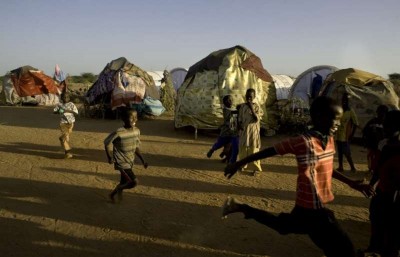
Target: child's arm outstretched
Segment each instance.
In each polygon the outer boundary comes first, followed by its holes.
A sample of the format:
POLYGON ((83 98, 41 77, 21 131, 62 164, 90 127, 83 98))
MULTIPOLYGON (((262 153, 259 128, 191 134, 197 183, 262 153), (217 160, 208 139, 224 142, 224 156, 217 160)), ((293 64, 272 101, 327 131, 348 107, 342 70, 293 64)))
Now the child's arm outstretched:
POLYGON ((146 163, 142 155, 141 154, 139 147, 137 147, 135 151, 136 156, 138 156, 138 157, 141 161, 145 169, 147 169, 148 165, 147 161, 146 163))
POLYGON ((274 147, 270 147, 262 150, 258 152, 248 156, 243 159, 236 162, 237 163, 229 164, 227 165, 224 171, 224 175, 229 179, 238 171, 238 169, 248 163, 258 160, 270 157, 276 155, 277 155, 277 153, 274 147))
POLYGON ((352 188, 362 193, 364 196, 369 197, 375 195, 375 192, 372 186, 368 184, 365 184, 361 181, 359 181, 353 180, 345 176, 341 173, 335 170, 333 170, 333 178, 334 178, 348 185, 352 188))

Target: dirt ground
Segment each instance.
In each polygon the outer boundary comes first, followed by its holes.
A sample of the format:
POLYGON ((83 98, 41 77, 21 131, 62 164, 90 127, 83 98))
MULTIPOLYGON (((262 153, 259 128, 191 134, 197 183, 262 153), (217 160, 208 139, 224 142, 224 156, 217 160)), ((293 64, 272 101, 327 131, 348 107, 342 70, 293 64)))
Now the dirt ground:
MULTIPOLYGON (((65 160, 59 142, 58 116, 52 114, 52 109, 43 107, 0 107, 0 255, 5 257, 18 256, 114 256, 141 256, 145 257, 168 256, 186 257, 191 256, 205 257, 212 256, 298 256, 310 257, 323 255, 307 236, 299 235, 282 236, 270 229, 251 220, 245 220, 241 214, 235 214, 224 220, 221 219, 221 206, 227 196, 231 195, 254 206, 274 212, 290 211, 294 204, 295 194, 296 168, 293 156, 276 157, 262 161, 264 172, 257 177, 239 174, 228 181, 223 175, 224 164, 220 160, 217 153, 210 159, 205 158, 206 153, 216 138, 216 134, 200 133, 198 139, 194 141, 194 133, 186 130, 174 130, 172 117, 162 117, 152 120, 140 120, 137 125, 141 130, 141 149, 150 166, 146 171, 140 164, 135 166, 135 172, 139 179, 139 185, 135 189, 126 191, 122 203, 112 205, 106 196, 119 180, 119 174, 106 161, 103 145, 103 138, 122 124, 119 120, 95 120, 78 117, 71 140, 75 155, 73 159, 65 160)), ((340 182, 334 181, 335 200, 330 206, 335 212, 342 226, 349 234, 357 248, 366 248, 369 236, 368 208, 369 200, 340 182)), ((361 146, 353 146, 353 153, 357 167, 360 171, 355 174, 348 173, 356 179, 366 176, 366 152, 361 146)), ((270 146, 284 136, 262 137, 263 147, 270 146)))

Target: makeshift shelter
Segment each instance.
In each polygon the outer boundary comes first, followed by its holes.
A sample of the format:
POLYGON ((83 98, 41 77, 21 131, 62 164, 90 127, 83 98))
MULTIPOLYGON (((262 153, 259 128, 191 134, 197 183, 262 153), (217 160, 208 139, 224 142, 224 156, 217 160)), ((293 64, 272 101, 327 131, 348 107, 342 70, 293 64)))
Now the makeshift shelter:
POLYGON ((390 109, 399 109, 399 99, 393 88, 393 86, 391 82, 377 75, 368 72, 350 68, 336 71, 327 77, 320 92, 321 95, 326 95, 332 97, 340 103, 342 98, 343 93, 347 92, 350 96, 350 105, 354 110, 357 115, 360 126, 364 127, 367 122, 376 115, 376 110, 379 105, 383 104, 387 105, 390 109))
POLYGON ((52 78, 48 76, 42 71, 30 66, 23 66, 9 72, 5 75, 3 89, 5 97, 6 103, 10 104, 23 103, 46 105, 56 105, 59 101, 60 90, 57 83, 52 78))
POLYGON ((318 95, 319 91, 322 86, 323 82, 328 75, 339 69, 337 67, 325 65, 320 66, 316 66, 308 69, 299 75, 294 82, 290 91, 289 96, 289 100, 293 102, 296 106, 293 107, 305 108, 309 108, 310 102, 310 98, 312 99, 318 95))
POLYGON ((126 58, 122 57, 108 63, 98 77, 97 81, 91 86, 86 94, 86 100, 89 105, 100 104, 111 107, 112 110, 122 106, 129 106, 142 103, 145 97, 149 97, 153 99, 159 100, 159 91, 155 85, 153 78, 145 71, 131 63, 126 58))
POLYGON ((153 79, 155 83, 155 85, 158 89, 159 90, 161 85, 161 81, 163 78, 163 71, 147 71, 147 72, 153 79))
POLYGON ((289 94, 292 86, 294 82, 294 80, 290 77, 286 75, 272 75, 272 76, 276 90, 277 101, 282 100, 288 99, 289 94))
POLYGON ((177 91, 184 81, 187 73, 188 73, 187 69, 178 67, 180 68, 175 68, 171 70, 169 72, 171 76, 173 85, 175 90, 177 91))
POLYGON ((177 105, 175 109, 175 127, 191 126, 198 129, 218 128, 222 123, 223 119, 222 110, 223 106, 222 99, 225 95, 232 95, 234 106, 245 102, 245 94, 247 89, 252 88, 256 90, 256 100, 264 112, 261 122, 262 127, 269 129, 275 127, 276 123, 273 113, 270 108, 276 100, 276 92, 271 75, 263 68, 260 58, 244 47, 240 46, 236 46, 227 49, 223 49, 212 53, 189 68, 189 70, 182 85, 178 90, 177 105))

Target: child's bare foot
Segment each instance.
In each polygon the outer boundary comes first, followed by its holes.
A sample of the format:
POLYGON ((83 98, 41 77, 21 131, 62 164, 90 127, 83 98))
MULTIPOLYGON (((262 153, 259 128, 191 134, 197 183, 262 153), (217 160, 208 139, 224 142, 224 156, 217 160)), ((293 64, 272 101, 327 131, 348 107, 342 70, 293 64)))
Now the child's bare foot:
POLYGON ((64 159, 69 159, 73 157, 73 154, 71 153, 67 153, 64 155, 64 159))
POLYGON ((240 202, 235 199, 231 197, 228 197, 225 202, 222 208, 222 218, 227 218, 228 215, 232 213, 238 212, 239 210, 239 206, 237 205, 241 204, 240 202))

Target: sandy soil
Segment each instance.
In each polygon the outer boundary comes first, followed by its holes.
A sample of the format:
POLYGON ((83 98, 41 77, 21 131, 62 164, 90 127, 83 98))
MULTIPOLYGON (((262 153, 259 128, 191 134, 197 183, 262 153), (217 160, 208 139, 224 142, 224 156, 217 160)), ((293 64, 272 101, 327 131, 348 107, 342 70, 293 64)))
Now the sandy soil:
MULTIPOLYGON (((210 160, 205 155, 217 135, 200 133, 198 139, 194 141, 194 134, 186 130, 174 130, 172 118, 163 117, 153 120, 141 120, 138 124, 142 134, 142 151, 150 166, 146 171, 140 164, 134 167, 140 182, 139 187, 125 192, 123 201, 119 204, 109 203, 107 196, 119 179, 119 175, 106 161, 102 143, 106 135, 121 125, 119 120, 95 120, 79 117, 71 139, 76 158, 64 160, 59 141, 58 118, 49 107, 0 107, 0 256, 137 256, 152 257, 159 256, 198 257, 219 256, 323 256, 322 252, 316 248, 307 236, 297 235, 282 236, 270 229, 250 220, 245 220, 241 214, 233 214, 226 220, 221 219, 221 206, 228 194, 257 207, 267 209, 275 213, 290 211, 294 204, 295 192, 296 166, 292 156, 276 157, 262 161, 264 171, 258 178, 241 174, 228 181, 222 174, 224 166, 216 153, 210 160)), ((366 248, 369 236, 368 208, 369 200, 340 182, 334 181, 335 200, 331 205, 344 229, 348 232, 357 248, 366 248)), ((353 151, 358 170, 366 170, 365 150, 355 145, 353 151)), ((263 146, 269 146, 284 136, 262 138, 263 146)), ((362 178, 366 173, 360 171, 352 177, 362 178)))

